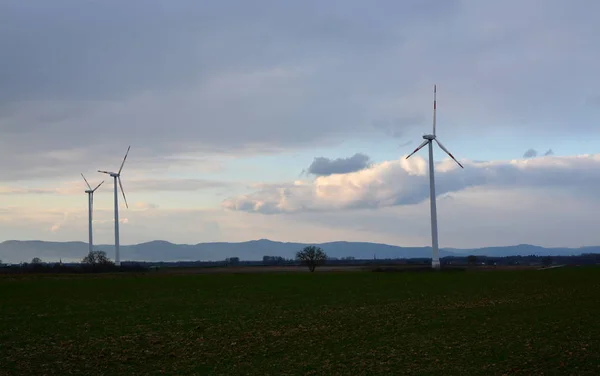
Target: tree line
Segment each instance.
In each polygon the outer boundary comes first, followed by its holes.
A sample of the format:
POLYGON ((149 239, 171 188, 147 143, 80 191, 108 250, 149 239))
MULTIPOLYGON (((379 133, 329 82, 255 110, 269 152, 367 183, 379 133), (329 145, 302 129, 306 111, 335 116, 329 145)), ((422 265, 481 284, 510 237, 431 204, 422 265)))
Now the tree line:
MULTIPOLYGON (((294 264, 299 263, 308 267, 310 272, 314 272, 317 266, 322 265, 328 259, 327 255, 322 248, 315 246, 307 246, 295 254, 295 259, 288 260, 279 256, 269 256, 267 255, 263 256, 263 265, 277 265, 294 264)), ((239 257, 230 257, 225 260, 226 265, 239 265, 241 261, 240 261, 239 257)))
MULTIPOLYGON (((88 253, 81 261, 78 265, 66 265, 61 262, 55 263, 44 263, 40 257, 34 257, 30 263, 22 263, 16 268, 12 267, 3 269, 17 269, 24 272, 91 272, 132 271, 139 271, 151 269, 145 263, 123 263, 118 267, 108 257, 104 251, 95 250, 88 253)), ((307 266, 310 271, 313 273, 317 266, 322 265, 327 259, 327 255, 321 248, 314 246, 309 246, 297 252, 295 261, 307 266)), ((274 256, 264 256, 262 261, 266 264, 283 264, 289 261, 282 257, 274 256)), ((239 257, 230 257, 225 260, 226 265, 237 265, 241 263, 239 257)), ((4 265, 0 259, 0 266, 4 265)))
MULTIPOLYGON (((124 262, 118 267, 109 259, 104 251, 92 251, 78 263, 44 263, 41 258, 35 257, 28 263, 23 263, 17 266, 4 266, 0 259, 0 272, 4 273, 43 272, 53 273, 57 272, 78 273, 145 271, 162 267, 211 267, 228 266, 305 265, 312 273, 319 266, 325 263, 333 265, 380 264, 397 264, 430 265, 431 258, 362 260, 351 257, 334 258, 328 257, 324 250, 315 246, 308 246, 295 253, 295 258, 265 255, 261 261, 244 261, 237 257, 229 257, 222 261, 191 261, 169 262, 124 262)), ((549 266, 554 264, 573 265, 591 265, 600 264, 600 254, 583 254, 574 256, 539 256, 535 255, 495 257, 470 255, 461 257, 449 256, 441 259, 443 265, 530 265, 535 264, 549 266)))
MULTIPOLYGON (((122 267, 117 267, 112 260, 109 259, 104 251, 91 251, 77 264, 63 264, 62 261, 51 263, 44 263, 41 258, 37 257, 33 258, 30 263, 23 263, 16 267, 4 267, 4 272, 27 273, 84 273, 117 272, 143 271, 147 269, 145 266, 133 264, 122 267)), ((0 259, 0 266, 2 262, 0 259)))

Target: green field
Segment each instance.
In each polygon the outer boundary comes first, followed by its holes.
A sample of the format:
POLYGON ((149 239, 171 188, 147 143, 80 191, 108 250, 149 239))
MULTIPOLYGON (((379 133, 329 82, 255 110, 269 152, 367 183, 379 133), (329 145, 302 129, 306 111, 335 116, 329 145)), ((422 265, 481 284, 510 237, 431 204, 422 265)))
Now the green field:
POLYGON ((269 375, 492 375, 511 374, 600 375, 600 268, 560 268, 540 271, 453 272, 441 273, 380 273, 366 272, 181 275, 151 275, 52 277, 0 277, 0 375, 269 375))

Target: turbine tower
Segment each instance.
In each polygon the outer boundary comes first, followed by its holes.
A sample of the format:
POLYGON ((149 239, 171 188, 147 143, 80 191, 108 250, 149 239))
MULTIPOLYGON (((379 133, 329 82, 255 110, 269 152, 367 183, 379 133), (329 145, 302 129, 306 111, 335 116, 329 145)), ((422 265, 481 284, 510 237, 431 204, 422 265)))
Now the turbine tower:
POLYGON ((115 265, 120 266, 120 256, 119 249, 120 245, 119 240, 119 218, 118 211, 119 207, 118 196, 118 187, 119 186, 124 199, 127 209, 128 205, 121 181, 120 176, 130 148, 129 146, 126 153, 121 165, 117 173, 113 172, 98 170, 98 172, 104 173, 110 175, 114 180, 114 213, 115 235, 115 265), (119 185, 117 187, 117 180, 119 185))
POLYGON ((92 229, 93 207, 93 195, 96 190, 102 185, 104 181, 98 184, 93 190, 85 177, 81 172, 81 176, 82 176, 86 184, 89 189, 84 192, 88 194, 88 220, 89 242, 89 252, 92 252, 93 248, 93 233, 92 229))
POLYGON ((433 146, 433 141, 435 141, 442 150, 447 154, 462 168, 464 168, 446 148, 442 144, 436 137, 436 85, 434 85, 433 117, 433 134, 427 134, 422 136, 425 141, 410 154, 406 158, 406 160, 426 145, 428 145, 429 151, 429 166, 430 188, 431 225, 432 241, 432 269, 440 269, 438 241, 437 215, 434 173, 433 146))

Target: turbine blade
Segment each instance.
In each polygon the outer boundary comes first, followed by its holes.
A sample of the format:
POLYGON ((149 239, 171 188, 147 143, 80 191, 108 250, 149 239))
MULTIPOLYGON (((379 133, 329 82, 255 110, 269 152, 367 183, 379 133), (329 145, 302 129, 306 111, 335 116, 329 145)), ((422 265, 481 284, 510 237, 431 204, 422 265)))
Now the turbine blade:
POLYGON ((83 178, 85 182, 90 190, 92 189, 89 183, 83 174, 81 172, 81 175, 83 178))
POLYGON ((419 150, 430 142, 430 140, 426 140, 410 154, 405 158, 407 159, 417 152, 419 150))
POLYGON ((436 85, 434 85, 434 92, 433 111, 433 134, 435 137, 436 133, 436 94, 437 90, 436 89, 436 85))
POLYGON ((103 181, 95 187, 92 191, 93 192, 94 192, 105 182, 103 181))
POLYGON ((118 173, 119 174, 120 174, 125 162, 129 152, 130 148, 130 146, 129 146, 126 153, 119 170, 118 173))
POLYGON ((461 168, 464 168, 462 164, 456 160, 456 158, 442 145, 440 141, 437 140, 437 137, 435 140, 436 142, 442 150, 448 154, 461 168))
POLYGON ((120 176, 118 178, 119 185, 125 202, 127 208, 128 208, 128 204, 126 198, 121 181, 120 176))
POLYGON ((98 170, 98 172, 108 174, 110 175, 110 172, 101 170, 98 170))

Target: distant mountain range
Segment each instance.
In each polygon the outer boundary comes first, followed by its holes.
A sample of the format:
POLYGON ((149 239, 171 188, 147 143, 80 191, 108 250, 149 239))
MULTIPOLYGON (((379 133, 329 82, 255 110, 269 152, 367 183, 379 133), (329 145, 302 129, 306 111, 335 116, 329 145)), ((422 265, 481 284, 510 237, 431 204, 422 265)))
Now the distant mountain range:
MULTIPOLYGON (((217 243, 200 243, 195 245, 175 244, 165 241, 154 241, 133 245, 121 245, 121 261, 214 261, 223 260, 229 257, 238 257, 242 260, 262 260, 262 256, 280 256, 286 258, 294 258, 295 252, 310 244, 280 242, 263 239, 259 240, 236 243, 221 242, 217 243)), ((38 257, 45 261, 79 261, 88 253, 88 245, 84 242, 11 241, 0 242, 0 259, 5 263, 29 262, 33 257, 38 257)), ((352 257, 359 259, 431 258, 431 247, 402 247, 376 243, 339 241, 318 244, 331 258, 352 257)), ((600 253, 600 246, 573 248, 546 248, 532 245, 522 244, 521 245, 470 249, 447 248, 440 250, 440 257, 474 255, 495 257, 536 255, 541 256, 568 256, 586 253, 600 253)), ((97 245, 96 249, 105 251, 110 258, 114 258, 114 245, 97 245)))

